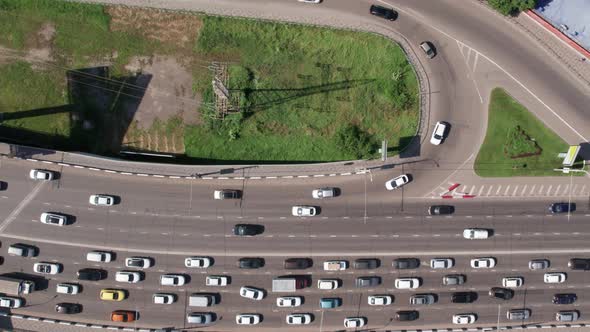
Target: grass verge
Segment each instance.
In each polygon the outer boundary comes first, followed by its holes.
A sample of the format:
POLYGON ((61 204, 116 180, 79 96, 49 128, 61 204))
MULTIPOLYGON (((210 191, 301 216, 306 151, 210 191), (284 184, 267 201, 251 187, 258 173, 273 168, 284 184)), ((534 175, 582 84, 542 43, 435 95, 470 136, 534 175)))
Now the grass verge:
POLYGON ((480 149, 475 162, 474 168, 477 175, 484 177, 540 176, 558 176, 563 174, 552 170, 556 168, 561 168, 562 159, 557 157, 558 153, 567 151, 569 145, 502 89, 497 88, 492 91, 488 114, 488 125, 484 142, 480 149), (510 158, 519 155, 534 154, 529 156, 517 158, 510 158), (536 154, 537 149, 532 145, 540 147, 540 153, 536 154))

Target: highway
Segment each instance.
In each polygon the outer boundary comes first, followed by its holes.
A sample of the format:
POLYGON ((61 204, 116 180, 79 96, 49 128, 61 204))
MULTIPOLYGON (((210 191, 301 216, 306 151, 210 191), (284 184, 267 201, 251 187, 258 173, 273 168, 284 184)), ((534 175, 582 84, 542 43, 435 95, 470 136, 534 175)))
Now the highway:
MULTIPOLYGON (((185 323, 185 314, 194 311, 214 311, 219 319, 211 326, 197 328, 204 331, 236 331, 235 314, 260 313, 264 317, 261 325, 241 328, 264 332, 286 327, 285 316, 289 313, 312 313, 315 320, 307 327, 292 327, 299 331, 342 331, 344 317, 367 316, 369 330, 454 327, 450 318, 456 313, 477 313, 478 321, 468 327, 555 323, 555 313, 560 310, 580 310, 582 321, 588 321, 589 272, 573 271, 566 266, 570 258, 590 258, 588 243, 590 211, 588 198, 562 196, 557 198, 445 200, 424 198, 424 194, 445 183, 452 174, 472 173, 471 165, 485 134, 488 96, 492 88, 501 85, 569 143, 584 142, 589 135, 590 117, 586 115, 590 94, 552 58, 514 27, 472 2, 391 0, 387 2, 401 12, 397 22, 383 21, 367 14, 371 1, 326 0, 318 6, 300 4, 290 0, 214 1, 190 1, 153 1, 154 6, 195 9, 208 12, 359 28, 404 35, 428 77, 431 107, 424 113, 428 130, 420 134, 422 142, 412 162, 397 157, 393 168, 359 176, 282 180, 176 180, 125 176, 2 158, 0 166, 0 179, 8 184, 0 194, 0 239, 3 261, 1 273, 17 272, 32 278, 33 262, 52 261, 63 263, 63 273, 37 280, 42 289, 26 296, 26 306, 11 312, 38 316, 130 327, 168 327, 197 329, 185 323), (275 304, 278 294, 270 292, 272 277, 288 275, 311 275, 312 285, 291 295, 305 296, 304 304, 297 308, 278 308, 275 304), (154 257, 155 266, 145 270, 145 279, 135 285, 115 282, 113 274, 124 269, 124 258, 134 255, 154 257), (97 282, 81 281, 82 293, 76 296, 55 294, 56 282, 76 282, 76 271, 85 267, 99 267, 108 271, 107 279, 97 282), (371 270, 322 271, 322 262, 341 258, 352 263, 357 258, 378 258, 382 266, 371 270), (525 283, 510 301, 491 299, 486 293, 506 276, 523 276, 525 283), (221 303, 210 308, 188 308, 187 297, 194 292, 220 293, 221 303), (451 134, 440 147, 427 143, 433 124, 441 119, 452 123, 451 134), (49 211, 65 213, 75 217, 73 224, 61 228, 39 223, 40 213, 49 211), (262 235, 247 238, 232 236, 232 227, 240 222, 263 225, 265 229, 262 235), (39 247, 39 257, 29 258, 9 256, 6 251, 12 243, 26 243, 39 247), (45 183, 28 180, 28 171, 37 166, 61 172, 60 179, 45 183), (161 287, 158 280, 162 273, 182 273, 191 280, 183 287, 161 287), (139 320, 132 323, 110 323, 110 312, 118 309, 139 310, 139 320), (100 288, 127 289, 129 298, 119 303, 98 300, 100 288), (99 193, 119 196, 122 202, 112 207, 89 206, 88 196, 99 193), (570 215, 551 215, 546 208, 554 201, 577 202, 577 211, 570 215), (208 269, 188 269, 182 264, 186 256, 210 256, 215 264, 208 269), (314 266, 305 270, 284 270, 283 260, 290 257, 312 257, 314 266), (241 298, 237 292, 244 284, 265 289, 268 295, 260 302, 241 298), (116 261, 109 263, 86 262, 85 253, 98 249, 116 252, 116 261), (384 181, 406 172, 415 179, 401 190, 385 191, 384 181), (493 229, 493 237, 485 240, 463 240, 462 229, 475 227, 493 229), (213 190, 223 188, 241 189, 244 193, 242 200, 214 201, 213 190), (339 187, 342 195, 330 200, 313 200, 311 190, 324 186, 339 187), (399 257, 417 257, 423 262, 417 270, 395 270, 390 263, 399 257), (319 205, 320 216, 301 218, 290 215, 291 205, 319 205), (82 303, 84 312, 76 315, 58 315, 52 308, 59 302, 82 303), (458 291, 476 291, 479 299, 471 304, 450 304, 451 293, 458 291), (238 270, 237 260, 242 257, 264 257, 265 267, 253 270, 238 270), (400 277, 420 277, 423 285, 415 290, 394 289, 394 279, 400 277), (428 306, 410 306, 409 296, 424 293, 438 294, 438 302, 428 306), (457 212, 451 216, 427 216, 427 207, 436 204, 453 204, 457 212), (382 276, 381 285, 361 290, 353 285, 357 276, 382 276), (367 295, 388 294, 395 297, 392 306, 368 307, 367 295), (177 294, 178 302, 167 306, 152 304, 151 297, 157 291, 177 294), (226 287, 205 287, 205 275, 230 275, 232 283, 226 287), (319 291, 315 285, 319 278, 339 278, 344 286, 332 291, 319 291), (439 54, 429 62, 416 46, 423 40, 433 40, 439 54), (507 321, 507 309, 530 308, 533 314, 527 321, 507 321), (496 257, 497 265, 491 269, 472 269, 469 260, 480 257, 496 257), (555 305, 550 302, 555 293, 577 293, 578 299, 573 305, 555 305), (429 267, 430 258, 455 258, 455 267, 436 271, 429 267), (558 285, 543 283, 544 272, 567 272, 567 282, 558 285), (392 320, 398 310, 419 310, 419 319, 411 323, 392 320), (341 297, 344 304, 339 308, 320 310, 318 303, 321 297, 341 297), (449 274, 465 274, 467 283, 454 287, 442 285, 442 276, 449 274), (530 259, 546 258, 552 262, 548 270, 532 271, 527 267, 530 259)), ((111 0, 106 2, 134 4, 132 0, 111 0)), ((563 177, 564 187, 574 180, 563 177)))

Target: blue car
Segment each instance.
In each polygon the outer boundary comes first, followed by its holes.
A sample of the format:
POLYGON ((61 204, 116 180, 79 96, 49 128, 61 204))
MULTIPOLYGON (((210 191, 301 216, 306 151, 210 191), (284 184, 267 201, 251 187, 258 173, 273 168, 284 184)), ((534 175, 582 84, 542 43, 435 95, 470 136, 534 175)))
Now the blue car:
POLYGON ((577 204, 573 203, 559 202, 561 203, 554 203, 550 205, 549 210, 550 212, 555 214, 558 213, 563 213, 574 212, 576 209, 576 205, 577 204))
POLYGON ((338 307, 342 305, 342 299, 340 298, 321 298, 320 301, 320 308, 325 309, 329 309, 338 307))

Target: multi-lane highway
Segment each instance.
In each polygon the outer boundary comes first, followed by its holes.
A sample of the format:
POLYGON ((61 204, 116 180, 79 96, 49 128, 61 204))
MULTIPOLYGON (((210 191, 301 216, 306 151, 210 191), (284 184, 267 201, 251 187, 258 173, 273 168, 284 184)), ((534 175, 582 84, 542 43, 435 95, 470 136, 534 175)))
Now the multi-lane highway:
POLYGON ((32 258, 4 255, 3 272, 20 272, 31 277, 33 262, 52 261, 63 263, 63 272, 47 277, 46 288, 26 296, 26 306, 13 312, 65 319, 52 310, 57 302, 81 303, 83 311, 74 318, 85 322, 106 322, 112 310, 120 309, 140 311, 140 320, 122 325, 157 327, 195 327, 185 323, 185 313, 204 310, 217 313, 219 319, 209 330, 235 330, 235 314, 253 312, 262 314, 265 320, 254 329, 260 330, 286 327, 285 316, 290 313, 312 313, 315 318, 308 330, 333 330, 342 328, 343 318, 353 316, 367 317, 370 329, 386 328, 450 326, 453 313, 477 312, 479 325, 508 324, 552 322, 557 310, 574 309, 585 312, 588 273, 567 268, 569 258, 590 256, 587 244, 589 216, 587 202, 579 201, 577 211, 571 215, 552 215, 547 209, 549 201, 506 202, 502 201, 465 201, 456 204, 456 214, 449 216, 429 216, 426 211, 430 204, 440 204, 441 200, 427 201, 404 197, 405 191, 388 192, 382 184, 396 172, 374 174, 372 181, 368 177, 366 192, 364 176, 318 180, 274 182, 252 181, 211 182, 204 180, 141 179, 122 175, 89 175, 86 171, 73 168, 53 169, 61 172, 60 180, 39 182, 28 179, 28 169, 39 164, 19 161, 3 160, 1 170, 3 178, 11 179, 1 201, 2 250, 15 243, 31 244, 40 248, 39 256, 32 258), (125 284, 114 281, 116 271, 126 270, 123 259, 132 255, 153 257, 156 265, 145 270, 145 279, 137 284, 125 284), (272 293, 272 278, 290 274, 312 276, 312 286, 292 293, 272 293), (491 286, 501 286, 501 278, 521 275, 526 281, 511 301, 491 299, 487 294, 491 286), (359 257, 380 259, 380 267, 368 270, 350 269, 338 272, 324 271, 322 265, 325 260, 344 259, 353 264, 359 257), (221 304, 208 308, 187 307, 187 298, 194 292, 219 293, 221 304), (49 211, 76 216, 72 224, 61 227, 39 223, 40 213, 49 211), (254 237, 239 237, 232 234, 232 228, 237 222, 264 225, 264 233, 254 237), (76 272, 85 266, 105 269, 109 275, 102 281, 77 281, 76 272), (88 205, 88 196, 96 193, 112 194, 121 197, 120 203, 110 208, 88 205), (342 195, 332 199, 314 200, 310 193, 316 187, 334 184, 336 179, 342 195), (98 294, 102 288, 126 289, 130 296, 119 303, 99 301, 98 294), (321 205, 320 216, 301 218, 291 216, 290 207, 296 204, 321 205), (189 277, 189 282, 181 287, 167 287, 159 285, 159 276, 165 273, 179 273, 189 277), (291 256, 313 258, 313 267, 303 270, 284 270, 283 261, 291 256), (239 297, 238 289, 246 284, 267 290, 267 296, 260 302, 239 297), (465 240, 462 235, 463 229, 472 227, 494 229, 493 237, 485 240, 465 240), (184 268, 184 257, 207 256, 214 258, 214 265, 206 269, 184 268), (87 262, 85 258, 87 252, 99 249, 116 253, 116 260, 110 263, 87 262), (243 200, 213 200, 213 189, 234 188, 243 190, 243 200), (278 308, 275 298, 285 295, 304 295, 304 305, 296 308, 278 308), (400 277, 420 277, 423 285, 415 290, 395 290, 394 280, 400 277), (391 261, 401 257, 415 257, 421 260, 420 269, 395 270, 391 261), (438 294, 438 302, 428 306, 410 306, 409 296, 422 293, 438 294), (266 265, 261 269, 240 270, 236 262, 243 257, 263 257, 266 265), (479 298, 472 304, 450 304, 452 292, 475 291, 479 298), (84 287, 79 295, 56 294, 56 283, 74 281, 84 287), (507 321, 506 310, 528 307, 534 313, 528 321, 507 321), (574 305, 551 305, 553 294, 574 291, 579 299, 574 305), (169 292, 178 295, 178 302, 167 306, 153 304, 151 297, 155 292, 169 292), (377 307, 367 305, 367 295, 387 294, 395 297, 391 306, 377 307), (495 257, 498 263, 494 268, 482 270, 470 268, 470 260, 479 257, 495 257), (342 280, 342 287, 332 291, 320 291, 315 284, 319 278, 336 278, 342 280), (232 282, 226 287, 205 287, 206 275, 228 275, 232 282), (568 278, 564 284, 550 285, 543 283, 544 272, 567 272, 568 278), (355 278, 363 276, 381 276, 382 284, 369 288, 355 288, 355 278), (421 318, 413 323, 392 320, 398 310, 418 310, 421 318), (434 270, 429 267, 431 258, 453 258, 456 264, 450 269, 434 270), (318 301, 324 297, 339 297, 344 302, 340 308, 320 310, 318 301), (464 274, 467 279, 464 285, 443 286, 442 277, 449 274, 464 274), (530 271, 528 261, 545 257, 552 262, 548 270, 530 271))

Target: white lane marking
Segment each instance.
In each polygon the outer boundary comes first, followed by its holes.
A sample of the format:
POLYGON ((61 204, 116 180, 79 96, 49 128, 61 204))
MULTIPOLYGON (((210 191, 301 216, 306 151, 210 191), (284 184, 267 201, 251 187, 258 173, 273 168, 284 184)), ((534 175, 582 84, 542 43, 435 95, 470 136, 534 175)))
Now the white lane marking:
POLYGON ((544 185, 541 185, 541 186, 538 191, 538 195, 542 195, 543 189, 544 189, 544 185))
POLYGON ((475 190, 475 186, 472 186, 472 187, 469 192, 466 192, 469 194, 473 194, 475 190))
POLYGON ((500 185, 497 190, 495 194, 497 197, 502 187, 501 185, 500 185))
POLYGON ((529 196, 533 195, 533 193, 535 189, 536 185, 533 185, 530 192, 529 191, 529 196))
POLYGON ((520 196, 523 196, 526 190, 528 185, 524 185, 524 186, 520 194, 520 196))
POLYGON ((493 190, 493 184, 488 190, 486 194, 486 196, 489 196, 491 192, 492 188, 493 190))
POLYGON ((17 206, 7 217, 0 226, 0 235, 3 231, 20 213, 33 199, 39 192, 45 182, 40 181, 33 189, 17 206))
POLYGON ((481 194, 483 190, 485 187, 486 186, 481 186, 478 192, 477 196, 481 196, 481 194))
POLYGON ((576 188, 579 186, 576 184, 575 183, 571 191, 572 196, 573 195, 576 195, 576 188))
POLYGON ((562 195, 567 195, 569 187, 569 184, 566 184, 564 189, 562 193, 562 195))
POLYGON ((551 188, 552 190, 553 185, 550 185, 547 190, 546 192, 546 196, 550 196, 551 188))
POLYGON ((511 196, 515 196, 517 191, 519 187, 518 184, 515 189, 514 187, 514 190, 511 196))

